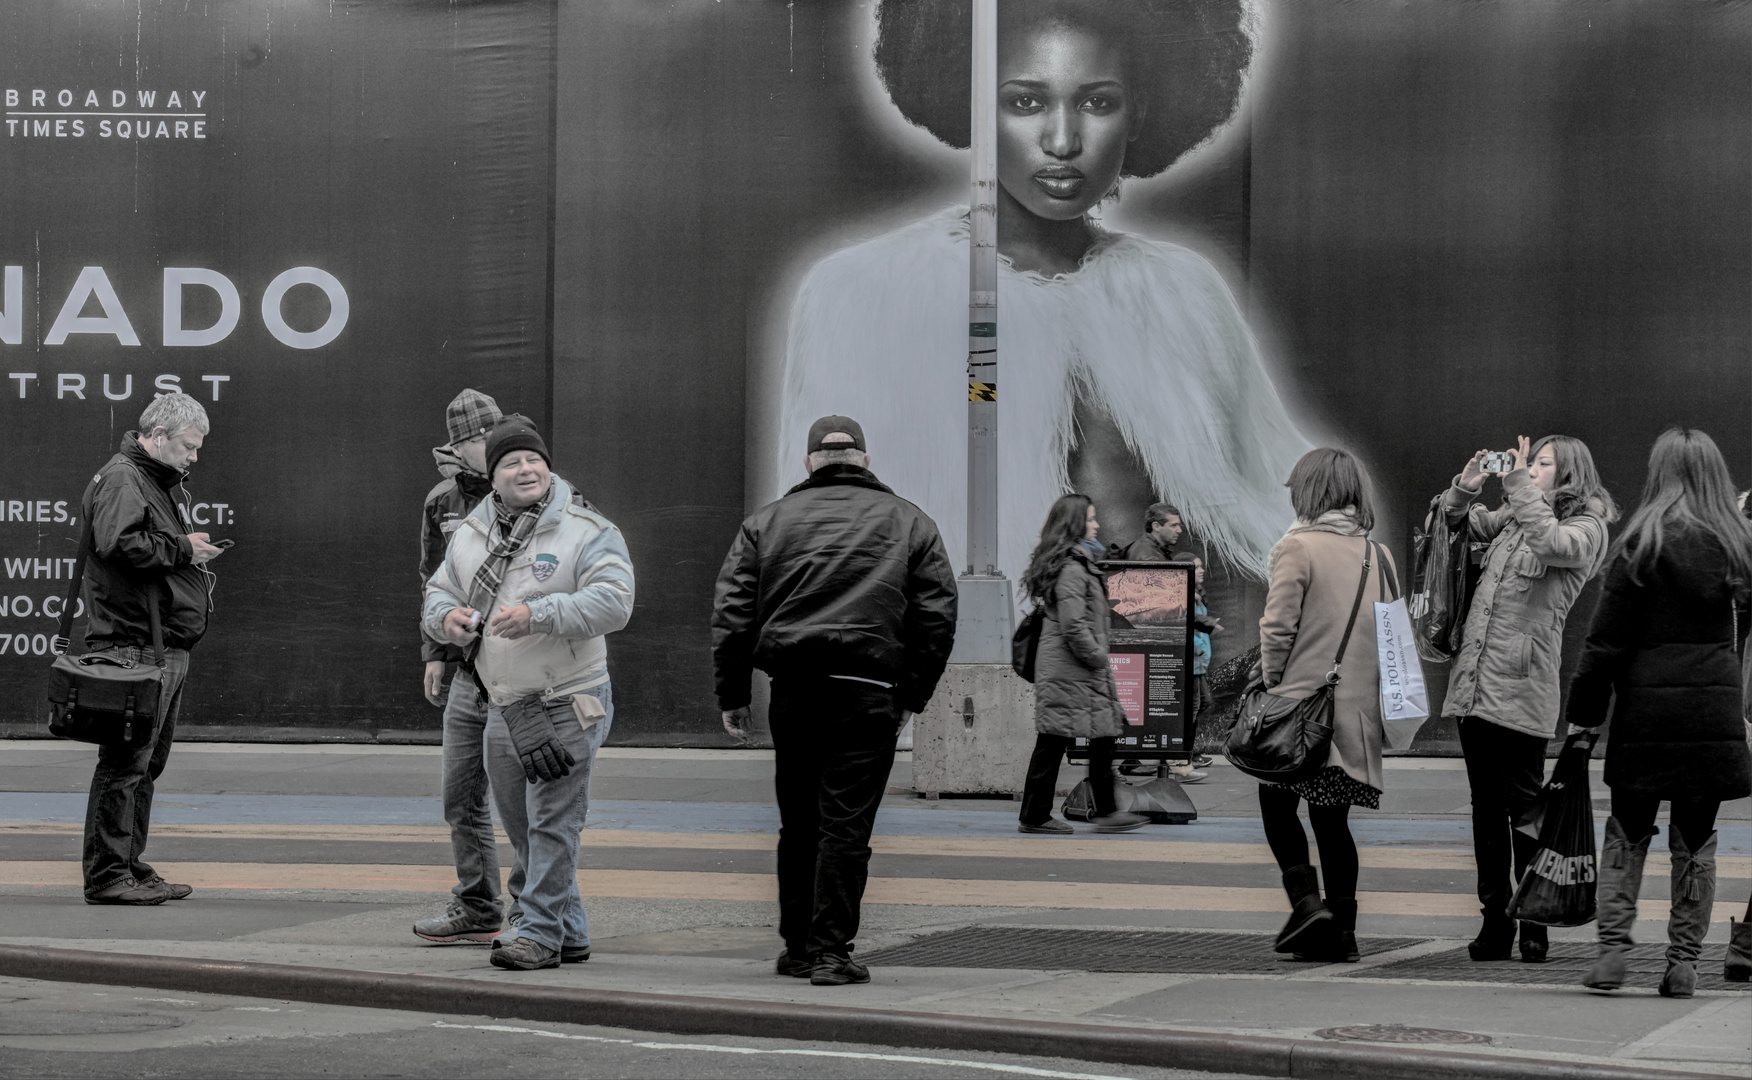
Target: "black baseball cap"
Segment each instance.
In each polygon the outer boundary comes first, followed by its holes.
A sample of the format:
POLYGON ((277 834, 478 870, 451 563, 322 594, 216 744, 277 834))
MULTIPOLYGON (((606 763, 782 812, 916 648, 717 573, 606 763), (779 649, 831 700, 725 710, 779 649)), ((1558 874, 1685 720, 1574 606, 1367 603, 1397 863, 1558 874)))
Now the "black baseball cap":
POLYGON ((829 415, 820 418, 811 425, 808 435, 807 452, 812 453, 824 450, 852 449, 867 452, 863 430, 858 422, 844 415, 829 415), (837 435, 841 438, 831 438, 837 435), (849 441, 844 437, 849 436, 849 441))

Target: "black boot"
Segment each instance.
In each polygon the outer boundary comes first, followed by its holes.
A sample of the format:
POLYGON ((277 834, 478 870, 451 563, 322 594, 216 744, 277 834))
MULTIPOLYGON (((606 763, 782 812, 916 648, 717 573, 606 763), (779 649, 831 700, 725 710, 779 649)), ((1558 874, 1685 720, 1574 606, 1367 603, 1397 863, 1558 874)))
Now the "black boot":
POLYGON ((1304 864, 1282 871, 1283 886, 1292 904, 1291 914, 1277 936, 1274 946, 1276 953, 1291 953, 1320 948, 1329 932, 1333 916, 1321 900, 1316 869, 1312 865, 1304 864))
POLYGON ((1324 943, 1305 951, 1298 951, 1293 955, 1295 960, 1328 963, 1355 963, 1360 959, 1355 934, 1355 930, 1358 906, 1355 899, 1328 898, 1325 903, 1332 914, 1331 931, 1324 943))
POLYGON ((1522 921, 1519 925, 1519 948, 1521 961, 1528 963, 1544 963, 1548 953, 1548 929, 1545 925, 1522 921))
POLYGON ((1516 934, 1516 921, 1499 912, 1486 911, 1483 925, 1478 935, 1467 947, 1470 958, 1474 961, 1505 961, 1510 960, 1516 934))

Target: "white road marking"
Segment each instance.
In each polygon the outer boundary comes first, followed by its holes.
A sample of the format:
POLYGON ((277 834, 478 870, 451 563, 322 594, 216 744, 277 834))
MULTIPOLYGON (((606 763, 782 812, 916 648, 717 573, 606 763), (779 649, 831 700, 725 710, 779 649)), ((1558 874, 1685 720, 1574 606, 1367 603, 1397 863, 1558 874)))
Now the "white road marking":
POLYGON ((516 1026, 483 1024, 452 1024, 438 1020, 433 1027, 534 1035, 547 1038, 617 1044, 657 1050, 685 1050, 756 1056, 776 1055, 832 1058, 955 1067, 1056 1080, 1131 1080, 1120 1076, 1045 1069, 1016 1065, 921 1056, 862 1052, 794 1049, 769 1049, 697 1043, 668 1043, 572 1034, 516 1026))

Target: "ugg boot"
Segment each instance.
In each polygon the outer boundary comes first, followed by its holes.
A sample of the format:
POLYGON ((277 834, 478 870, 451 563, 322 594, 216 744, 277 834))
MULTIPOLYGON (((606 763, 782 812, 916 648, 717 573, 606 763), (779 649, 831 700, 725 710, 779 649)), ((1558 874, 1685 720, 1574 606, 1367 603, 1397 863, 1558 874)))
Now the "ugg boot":
POLYGON ((1752 980, 1752 921, 1744 922, 1730 920, 1731 934, 1724 962, 1723 977, 1725 981, 1745 983, 1752 980))
POLYGON ((1645 860, 1653 832, 1632 843, 1615 817, 1609 817, 1605 827, 1605 842, 1601 852, 1597 889, 1598 956, 1583 978, 1583 984, 1592 989, 1614 990, 1622 986, 1626 974, 1627 958, 1632 945, 1631 930, 1634 924, 1645 860))
POLYGON ((1694 994, 1697 977, 1695 967, 1701 944, 1710 924, 1715 890, 1717 834, 1712 832, 1706 842, 1695 850, 1688 849, 1679 833, 1669 826, 1668 832, 1671 863, 1671 911, 1668 930, 1670 944, 1667 953, 1668 966, 1659 988, 1660 995, 1675 998, 1690 998, 1694 994))
POLYGON ((1316 869, 1312 865, 1304 864, 1282 871, 1283 886, 1292 905, 1291 915, 1277 936, 1274 946, 1275 952, 1288 953, 1310 950, 1323 944, 1329 932, 1333 916, 1321 899, 1316 869))
POLYGON ((1331 963, 1356 963, 1360 959, 1355 934, 1358 905, 1354 898, 1342 899, 1328 897, 1325 905, 1332 914, 1331 931, 1326 937, 1324 943, 1318 943, 1309 949, 1296 951, 1293 958, 1299 961, 1331 963))

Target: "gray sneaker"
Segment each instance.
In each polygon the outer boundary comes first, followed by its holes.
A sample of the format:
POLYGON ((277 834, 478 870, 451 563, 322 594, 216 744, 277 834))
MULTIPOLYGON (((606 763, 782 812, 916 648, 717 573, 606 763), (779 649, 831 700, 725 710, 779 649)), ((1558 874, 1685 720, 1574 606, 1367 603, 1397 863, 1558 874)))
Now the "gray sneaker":
POLYGON ((168 891, 162 888, 141 883, 130 877, 119 880, 102 889, 86 892, 85 903, 92 905, 156 906, 171 898, 168 891))
POLYGON ((455 943, 460 942, 483 943, 492 942, 502 931, 497 917, 487 920, 470 913, 459 900, 452 899, 442 914, 417 921, 413 924, 413 931, 419 938, 437 943, 455 943))
POLYGON ((535 970, 558 967, 562 961, 560 953, 528 938, 518 938, 502 948, 496 949, 490 954, 490 961, 494 966, 511 970, 535 970))
POLYGON ((1130 812, 1118 812, 1091 819, 1098 833, 1119 833, 1131 831, 1149 823, 1149 818, 1144 815, 1130 812))

